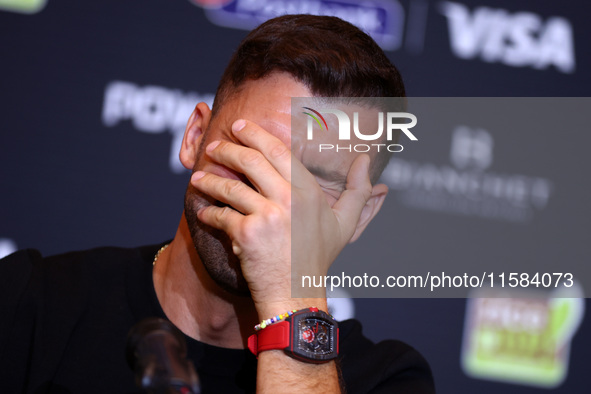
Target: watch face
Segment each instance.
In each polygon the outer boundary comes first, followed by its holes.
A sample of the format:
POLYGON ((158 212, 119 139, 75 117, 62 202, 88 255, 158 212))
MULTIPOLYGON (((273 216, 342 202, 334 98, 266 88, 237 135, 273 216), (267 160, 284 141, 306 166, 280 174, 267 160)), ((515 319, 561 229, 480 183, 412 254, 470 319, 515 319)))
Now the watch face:
POLYGON ((314 358, 318 356, 326 356, 333 355, 335 351, 335 338, 335 325, 332 323, 324 319, 315 317, 307 317, 301 319, 297 322, 298 326, 298 330, 297 347, 299 351, 314 358))

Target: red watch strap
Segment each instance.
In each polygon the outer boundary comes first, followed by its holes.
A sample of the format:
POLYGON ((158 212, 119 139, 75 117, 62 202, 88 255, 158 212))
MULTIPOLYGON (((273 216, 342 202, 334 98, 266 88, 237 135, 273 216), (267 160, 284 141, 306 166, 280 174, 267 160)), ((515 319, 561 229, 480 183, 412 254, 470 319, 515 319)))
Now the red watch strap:
POLYGON ((251 335, 248 339, 248 348, 256 357, 261 351, 277 349, 284 349, 290 345, 290 321, 282 321, 271 325, 260 331, 256 334, 251 335))

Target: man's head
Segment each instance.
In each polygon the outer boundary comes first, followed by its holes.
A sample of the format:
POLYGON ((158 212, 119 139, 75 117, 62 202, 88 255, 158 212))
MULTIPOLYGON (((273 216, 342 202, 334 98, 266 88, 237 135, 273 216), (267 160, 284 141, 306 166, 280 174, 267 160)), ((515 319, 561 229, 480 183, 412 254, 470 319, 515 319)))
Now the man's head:
POLYGON ((238 90, 243 82, 262 78, 273 72, 286 72, 309 88, 314 96, 333 97, 405 97, 405 90, 400 74, 381 49, 369 36, 353 25, 335 17, 307 15, 286 15, 266 21, 250 33, 237 49, 223 75, 217 90, 213 110, 214 115, 227 97, 238 90))
MULTIPOLYGON (((238 119, 247 119, 256 123, 291 147, 295 137, 291 128, 291 97, 369 97, 404 96, 404 88, 398 72, 371 38, 352 25, 337 18, 306 15, 294 15, 277 18, 266 22, 249 34, 239 47, 222 77, 212 111, 203 103, 198 104, 188 123, 180 154, 181 161, 188 169, 206 171, 220 176, 248 181, 244 177, 212 161, 204 154, 205 146, 215 140, 237 142, 230 131, 232 123, 238 119)), ((201 207, 220 203, 200 193, 189 184, 185 199, 185 214, 194 243, 202 261, 212 278, 221 286, 231 291, 247 292, 248 288, 241 274, 239 261, 232 252, 231 243, 226 235, 199 222, 196 212, 201 207)), ((333 204, 342 192, 346 176, 354 155, 339 155, 333 160, 324 160, 323 168, 308 168, 317 179, 329 202, 333 204)), ((361 216, 354 239, 360 234, 379 209, 388 189, 383 185, 376 185, 372 196, 361 216)), ((372 179, 376 180, 387 161, 374 160, 372 167, 372 179)), ((293 153, 306 167, 306 147, 299 156, 293 153)))
MULTIPOLYGON (((405 89, 400 73, 372 38, 355 26, 336 17, 308 15, 285 15, 267 21, 251 32, 240 45, 234 54, 219 83, 212 110, 214 118, 226 99, 239 91, 244 81, 261 79, 274 72, 286 72, 305 85, 315 97, 405 97, 405 89)), ((374 184, 389 161, 391 154, 384 150, 382 154, 378 155, 372 164, 371 175, 374 184)))

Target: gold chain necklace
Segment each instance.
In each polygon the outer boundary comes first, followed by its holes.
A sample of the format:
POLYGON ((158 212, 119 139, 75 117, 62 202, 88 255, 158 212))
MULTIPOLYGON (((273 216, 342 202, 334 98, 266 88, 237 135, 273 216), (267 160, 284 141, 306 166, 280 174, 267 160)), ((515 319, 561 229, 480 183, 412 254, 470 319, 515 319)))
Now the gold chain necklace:
POLYGON ((153 262, 153 265, 154 267, 158 259, 162 253, 170 244, 166 244, 158 250, 158 251, 155 255, 153 262))

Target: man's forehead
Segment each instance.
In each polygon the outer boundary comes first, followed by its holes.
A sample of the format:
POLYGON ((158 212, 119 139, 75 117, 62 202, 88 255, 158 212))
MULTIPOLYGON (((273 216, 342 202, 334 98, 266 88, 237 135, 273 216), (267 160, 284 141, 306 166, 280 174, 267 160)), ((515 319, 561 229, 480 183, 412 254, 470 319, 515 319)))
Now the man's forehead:
POLYGON ((284 73, 274 73, 261 79, 246 81, 225 101, 221 110, 223 114, 225 127, 231 126, 234 121, 241 118, 249 120, 255 123, 280 139, 289 146, 291 145, 291 97, 308 97, 312 94, 305 85, 295 80, 291 75, 284 73))
MULTIPOLYGON (((293 106, 294 98, 303 98, 307 105, 318 108, 330 107, 342 110, 349 114, 358 113, 363 122, 373 127, 374 118, 377 126, 377 118, 367 117, 368 107, 360 104, 359 98, 336 98, 314 97, 306 86, 299 82, 289 75, 284 73, 277 73, 261 79, 247 81, 224 102, 222 111, 224 119, 221 127, 230 130, 232 123, 238 119, 246 119, 255 123, 285 143, 292 151, 295 157, 313 174, 328 181, 344 185, 350 166, 356 157, 362 153, 354 152, 318 152, 318 141, 307 140, 306 125, 307 120, 303 114, 304 109, 299 106, 293 106)), ((326 116, 325 120, 329 126, 329 132, 318 136, 325 142, 337 143, 338 139, 336 117, 326 116)))

